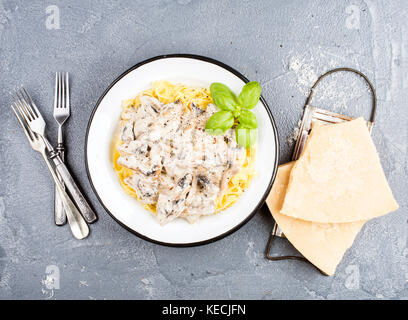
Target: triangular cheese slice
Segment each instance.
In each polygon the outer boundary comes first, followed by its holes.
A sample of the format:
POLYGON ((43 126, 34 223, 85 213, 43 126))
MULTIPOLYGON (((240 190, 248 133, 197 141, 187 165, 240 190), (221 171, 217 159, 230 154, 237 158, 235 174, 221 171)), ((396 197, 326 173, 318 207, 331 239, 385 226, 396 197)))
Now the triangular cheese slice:
POLYGON ((284 201, 280 213, 291 217, 309 221, 328 223, 341 223, 365 220, 384 215, 399 208, 385 177, 375 146, 362 117, 354 120, 330 125, 315 125, 305 147, 304 151, 293 167, 284 201))
POLYGON ((353 243, 356 236, 366 221, 362 221, 350 223, 333 224, 315 223, 289 217, 279 213, 282 205, 289 179, 290 173, 294 163, 293 162, 279 167, 277 175, 271 192, 266 201, 269 208, 275 220, 287 238, 300 253, 324 273, 328 275, 333 275, 345 252, 353 243))

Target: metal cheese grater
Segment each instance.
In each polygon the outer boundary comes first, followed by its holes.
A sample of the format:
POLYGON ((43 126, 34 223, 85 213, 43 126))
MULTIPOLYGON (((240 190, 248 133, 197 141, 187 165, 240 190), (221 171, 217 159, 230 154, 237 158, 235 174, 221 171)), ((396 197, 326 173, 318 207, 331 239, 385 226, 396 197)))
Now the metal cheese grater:
MULTIPOLYGON (((352 72, 363 78, 369 87, 372 95, 372 110, 371 117, 367 124, 369 132, 371 133, 375 118, 376 108, 376 94, 373 86, 366 76, 361 72, 351 68, 337 68, 329 71, 319 77, 312 87, 306 102, 300 128, 292 158, 292 160, 296 160, 300 157, 311 129, 314 123, 319 122, 325 124, 337 123, 352 120, 354 118, 322 109, 317 108, 310 105, 311 100, 316 87, 322 79, 331 74, 337 72, 345 71, 346 72, 352 72)), ((271 250, 273 241, 276 236, 284 238, 284 235, 278 225, 275 223, 270 234, 265 253, 266 258, 272 261, 292 259, 304 261, 308 262, 308 260, 301 256, 271 256, 271 250)))

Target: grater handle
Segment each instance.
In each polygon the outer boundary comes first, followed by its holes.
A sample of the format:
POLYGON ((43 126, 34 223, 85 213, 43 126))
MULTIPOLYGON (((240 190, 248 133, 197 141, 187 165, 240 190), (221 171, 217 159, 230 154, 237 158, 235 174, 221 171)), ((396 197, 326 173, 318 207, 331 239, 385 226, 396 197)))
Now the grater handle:
POLYGON ((369 87, 372 95, 372 108, 370 120, 371 124, 371 127, 375 120, 375 119, 377 104, 377 100, 375 90, 372 84, 365 74, 355 69, 347 67, 340 67, 342 68, 338 68, 330 70, 325 73, 318 78, 312 87, 309 95, 306 102, 306 105, 310 105, 311 100, 316 87, 322 79, 331 74, 342 71, 348 72, 352 72, 358 75, 363 78, 369 87))

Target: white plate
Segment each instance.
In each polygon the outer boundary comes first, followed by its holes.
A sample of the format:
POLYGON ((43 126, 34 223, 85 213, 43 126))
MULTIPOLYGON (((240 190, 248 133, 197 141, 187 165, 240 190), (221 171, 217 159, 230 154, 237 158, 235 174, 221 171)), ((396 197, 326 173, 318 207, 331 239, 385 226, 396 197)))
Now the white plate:
POLYGON ((258 118, 258 146, 256 158, 256 169, 258 174, 252 182, 250 187, 233 206, 222 212, 213 216, 202 217, 197 223, 191 224, 183 219, 177 219, 163 226, 158 223, 150 212, 146 211, 137 200, 129 196, 124 192, 114 171, 110 159, 110 146, 113 134, 119 120, 122 101, 133 97, 141 91, 150 87, 152 82, 158 80, 169 80, 173 82, 180 82, 188 85, 209 87, 212 82, 220 82, 229 86, 235 93, 239 93, 242 87, 248 80, 242 75, 233 69, 215 60, 200 56, 179 54, 155 57, 140 63, 130 69, 117 78, 101 97, 95 107, 90 118, 87 131, 85 154, 88 177, 95 192, 102 205, 113 218, 128 230, 145 239, 156 243, 175 246, 190 246, 213 242, 235 231, 249 220, 263 203, 270 190, 276 174, 278 159, 278 138, 275 123, 263 97, 253 110, 258 118))

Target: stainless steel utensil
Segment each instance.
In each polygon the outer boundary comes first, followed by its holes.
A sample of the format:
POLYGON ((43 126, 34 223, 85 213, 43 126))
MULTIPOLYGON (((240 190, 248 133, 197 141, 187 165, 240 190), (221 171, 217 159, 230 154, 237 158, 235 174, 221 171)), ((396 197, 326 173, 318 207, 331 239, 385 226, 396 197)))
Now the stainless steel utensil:
MULTIPOLYGON (((54 105, 53 114, 54 118, 58 124, 58 143, 56 149, 62 161, 64 161, 64 153, 63 134, 62 127, 63 125, 70 115, 69 82, 69 77, 68 73, 56 72, 55 83, 54 105)), ((54 217, 56 225, 64 225, 66 222, 66 217, 59 195, 57 188, 55 188, 54 205, 54 217)), ((64 188, 63 181, 58 173, 57 175, 64 188)))
POLYGON ((67 168, 48 140, 45 135, 45 122, 37 107, 25 89, 23 88, 16 93, 16 101, 20 103, 24 108, 25 112, 25 119, 30 129, 41 137, 45 144, 51 158, 55 165, 56 170, 60 175, 79 210, 87 222, 90 223, 97 221, 97 217, 91 208, 72 177, 67 168))
POLYGON ((46 152, 46 144, 40 136, 32 131, 26 121, 26 119, 29 115, 23 105, 18 102, 15 102, 14 107, 12 105, 11 107, 27 138, 32 148, 41 154, 53 178, 64 210, 67 215, 69 224, 73 235, 78 239, 85 239, 89 234, 89 228, 86 222, 77 209, 63 188, 62 185, 58 179, 53 167, 51 165, 46 152))

